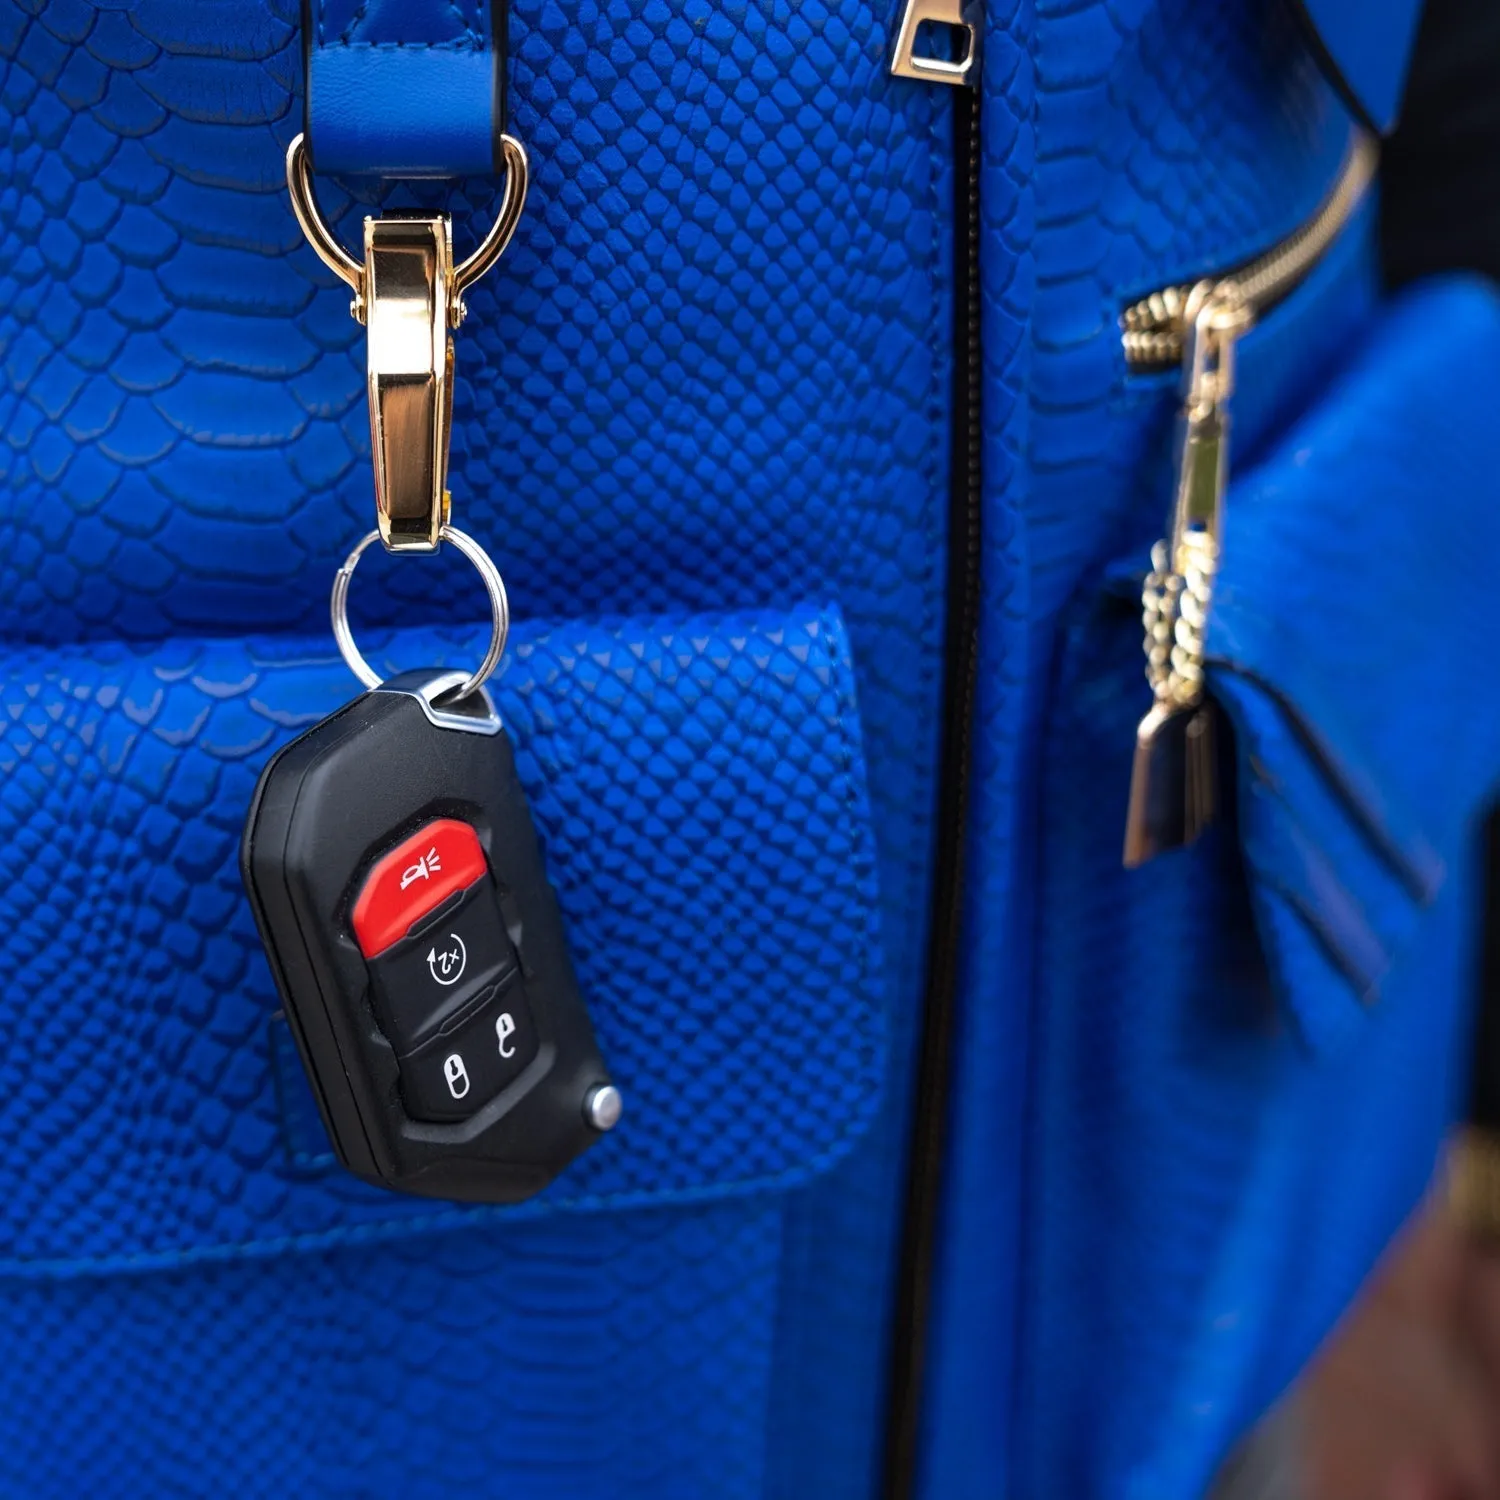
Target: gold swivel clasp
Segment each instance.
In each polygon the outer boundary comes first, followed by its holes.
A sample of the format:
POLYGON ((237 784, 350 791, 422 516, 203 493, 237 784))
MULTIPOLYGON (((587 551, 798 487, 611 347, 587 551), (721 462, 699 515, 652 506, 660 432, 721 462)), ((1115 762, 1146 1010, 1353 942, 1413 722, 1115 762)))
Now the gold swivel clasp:
POLYGON ((508 245, 522 213, 529 181, 525 148, 508 134, 501 139, 507 172, 504 194, 492 228, 467 260, 454 264, 450 216, 394 215, 364 219, 364 257, 361 263, 335 238, 316 204, 304 136, 298 135, 287 151, 287 174, 293 209, 306 237, 321 259, 354 290, 350 313, 368 328, 367 381, 379 538, 388 550, 429 552, 437 549, 450 516, 447 474, 452 423, 453 353, 450 331, 463 322, 465 291, 493 266, 508 245))

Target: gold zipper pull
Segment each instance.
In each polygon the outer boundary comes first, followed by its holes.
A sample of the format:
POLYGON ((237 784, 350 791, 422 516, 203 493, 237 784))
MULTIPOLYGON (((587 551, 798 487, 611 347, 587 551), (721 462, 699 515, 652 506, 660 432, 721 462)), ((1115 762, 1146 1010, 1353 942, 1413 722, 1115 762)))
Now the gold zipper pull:
POLYGON ((1138 727, 1124 849, 1124 864, 1132 869, 1164 851, 1192 843, 1217 814, 1217 796, 1213 706, 1204 697, 1203 647, 1208 611, 1219 554, 1228 451, 1228 400, 1233 390, 1235 341, 1253 322, 1249 306, 1233 282, 1202 282, 1192 289, 1183 308, 1183 406, 1178 429, 1177 483, 1167 539, 1156 543, 1142 596, 1147 678, 1156 701, 1138 727))

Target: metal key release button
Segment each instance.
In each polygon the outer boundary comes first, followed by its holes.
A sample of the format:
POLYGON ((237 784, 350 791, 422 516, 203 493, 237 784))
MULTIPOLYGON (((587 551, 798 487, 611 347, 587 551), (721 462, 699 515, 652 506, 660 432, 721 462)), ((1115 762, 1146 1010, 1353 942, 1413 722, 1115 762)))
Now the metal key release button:
POLYGON ((503 985, 471 1015, 450 1030, 437 1035, 419 1051, 401 1060, 401 1082, 408 1112, 414 1119, 449 1121, 467 1118, 512 1083, 538 1054, 538 1038, 521 983, 513 981, 503 985))

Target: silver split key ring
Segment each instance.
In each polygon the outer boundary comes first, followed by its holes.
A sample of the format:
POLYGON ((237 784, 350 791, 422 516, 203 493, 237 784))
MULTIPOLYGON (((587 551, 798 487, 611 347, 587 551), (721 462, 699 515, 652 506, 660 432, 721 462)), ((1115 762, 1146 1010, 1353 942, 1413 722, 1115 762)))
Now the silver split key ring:
MULTIPOLYGON (((454 692, 455 697, 464 698, 482 686, 501 660, 509 632, 508 598, 502 578, 494 563, 481 545, 467 534, 445 523, 439 533, 439 542, 450 542, 473 564, 485 586, 491 609, 492 627, 489 648, 480 664, 454 692)), ((348 617, 347 602, 350 583, 355 569, 363 553, 381 538, 378 528, 365 535, 353 549, 335 575, 331 594, 330 609, 333 632, 344 662, 365 687, 372 689, 379 687, 384 679, 370 666, 355 644, 348 617)))

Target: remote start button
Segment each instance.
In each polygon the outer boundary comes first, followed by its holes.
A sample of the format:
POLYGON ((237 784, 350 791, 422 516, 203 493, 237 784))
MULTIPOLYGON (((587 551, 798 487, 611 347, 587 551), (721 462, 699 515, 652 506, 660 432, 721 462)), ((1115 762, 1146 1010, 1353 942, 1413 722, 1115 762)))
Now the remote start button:
POLYGON ((518 969, 518 958, 508 936, 489 878, 483 877, 453 905, 446 905, 418 923, 415 932, 368 962, 376 1011, 384 1031, 399 1055, 422 1046, 432 1031, 466 1008, 479 991, 518 969))
POLYGON ((469 824, 453 819, 437 819, 425 825, 376 862, 367 877, 353 906, 352 925, 364 957, 371 959, 400 940, 418 920, 489 872, 478 834, 469 824))

